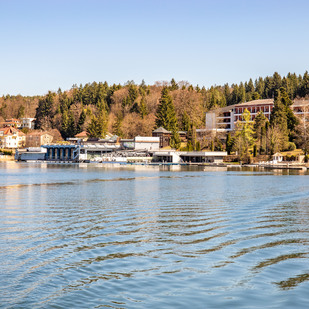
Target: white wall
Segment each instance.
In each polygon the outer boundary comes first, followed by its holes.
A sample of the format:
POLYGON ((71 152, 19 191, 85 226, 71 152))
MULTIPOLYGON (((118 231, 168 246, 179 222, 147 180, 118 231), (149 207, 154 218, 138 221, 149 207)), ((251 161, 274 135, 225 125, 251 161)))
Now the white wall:
POLYGON ((134 146, 135 150, 142 150, 144 149, 152 151, 157 150, 159 150, 160 137, 135 137, 134 142, 135 140, 135 144, 134 146))

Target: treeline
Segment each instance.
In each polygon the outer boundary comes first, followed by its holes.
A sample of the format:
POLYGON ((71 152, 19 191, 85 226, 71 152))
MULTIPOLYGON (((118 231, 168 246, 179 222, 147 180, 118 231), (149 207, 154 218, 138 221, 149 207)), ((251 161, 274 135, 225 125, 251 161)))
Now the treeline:
POLYGON ((237 84, 218 86, 213 86, 209 88, 194 86, 185 81, 176 82, 173 78, 170 82, 157 82, 153 85, 148 85, 143 81, 139 85, 130 80, 125 85, 116 84, 110 85, 106 82, 95 82, 77 86, 73 85, 71 89, 64 91, 60 89, 56 92, 49 92, 44 96, 27 97, 6 95, 0 98, 0 121, 9 118, 36 117, 36 129, 48 130, 55 129, 59 130, 63 138, 71 137, 82 131, 87 130, 90 135, 96 137, 102 137, 108 132, 125 138, 129 138, 139 135, 151 135, 152 130, 158 127, 158 111, 162 97, 162 90, 166 89, 173 103, 177 129, 186 131, 205 127, 205 112, 215 108, 256 99, 274 98, 278 90, 282 87, 286 90, 287 95, 291 100, 297 97, 304 97, 309 96, 309 75, 306 71, 303 75, 289 74, 282 78, 277 72, 270 76, 237 84))
POLYGON ((282 77, 276 71, 272 76, 268 76, 264 78, 260 77, 254 81, 251 78, 248 82, 236 84, 220 86, 214 86, 209 89, 210 95, 210 100, 208 106, 210 108, 218 106, 222 107, 258 99, 270 99, 275 97, 276 91, 283 87, 285 88, 289 98, 293 100, 297 97, 305 97, 309 95, 309 75, 307 71, 302 75, 297 75, 294 73, 288 73, 287 76, 282 77))

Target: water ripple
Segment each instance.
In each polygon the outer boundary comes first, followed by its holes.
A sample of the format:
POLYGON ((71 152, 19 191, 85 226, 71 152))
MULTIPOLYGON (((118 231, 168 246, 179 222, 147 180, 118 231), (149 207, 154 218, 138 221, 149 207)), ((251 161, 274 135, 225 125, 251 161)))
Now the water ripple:
POLYGON ((21 183, 16 183, 16 175, 8 169, 6 183, 2 181, 0 187, 1 204, 0 209, 0 302, 3 308, 184 308, 190 307, 199 308, 240 308, 291 308, 305 308, 309 306, 308 288, 309 236, 309 187, 300 176, 276 176, 271 173, 233 172, 217 172, 192 169, 172 172, 167 170, 109 169, 87 169, 52 167, 43 169, 33 166, 21 165, 21 183))

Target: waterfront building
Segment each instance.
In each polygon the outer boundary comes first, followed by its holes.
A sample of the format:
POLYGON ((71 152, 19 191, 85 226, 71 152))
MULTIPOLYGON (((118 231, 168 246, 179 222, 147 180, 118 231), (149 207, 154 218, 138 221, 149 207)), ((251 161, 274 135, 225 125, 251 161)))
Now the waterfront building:
POLYGON ((30 147, 26 149, 16 150, 15 155, 15 160, 22 161, 36 161, 45 160, 46 158, 46 152, 47 152, 46 148, 38 147, 30 147))
POLYGON ((160 138, 158 137, 142 137, 138 136, 134 138, 134 149, 137 150, 141 150, 154 151, 159 150, 160 146, 160 138))
MULTIPOLYGON (((256 100, 252 101, 228 106, 211 111, 207 112, 205 117, 206 125, 206 130, 210 131, 223 132, 228 132, 234 130, 238 121, 243 121, 242 117, 242 113, 247 109, 250 113, 252 122, 261 110, 267 118, 270 119, 271 112, 273 108, 274 104, 274 99, 265 99, 263 100, 256 100)), ((305 117, 309 112, 309 100, 299 99, 295 99, 291 107, 292 111, 298 116, 305 117)))
POLYGON ((72 145, 57 144, 53 145, 45 145, 42 147, 46 149, 45 160, 50 161, 71 161, 76 162, 80 161, 80 148, 82 148, 78 145, 72 145))
POLYGON ((0 148, 15 148, 24 147, 25 145, 25 134, 21 131, 12 126, 8 126, 0 129, 0 148))
POLYGON ((27 134, 26 137, 26 147, 38 147, 42 145, 47 145, 51 144, 53 140, 53 136, 50 134, 46 132, 41 132, 35 131, 37 132, 32 132, 27 134))
MULTIPOLYGON (((158 128, 152 132, 152 136, 155 137, 159 137, 160 141, 160 145, 159 143, 160 148, 166 147, 170 145, 170 140, 172 133, 173 132, 169 131, 162 127, 160 127, 158 128)), ((180 138, 182 142, 186 141, 187 137, 187 132, 185 131, 178 131, 179 135, 180 138)))
POLYGON ((176 163, 214 163, 218 164, 219 163, 223 163, 223 157, 227 156, 227 152, 216 151, 216 152, 193 151, 189 152, 168 150, 170 151, 158 151, 153 153, 153 162, 176 163))

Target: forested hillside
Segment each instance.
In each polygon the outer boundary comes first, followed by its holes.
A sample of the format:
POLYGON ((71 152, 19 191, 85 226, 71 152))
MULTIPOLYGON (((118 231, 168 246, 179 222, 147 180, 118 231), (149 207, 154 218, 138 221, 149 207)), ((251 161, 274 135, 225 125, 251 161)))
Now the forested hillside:
POLYGON ((74 84, 70 90, 63 91, 59 89, 56 93, 49 92, 44 96, 27 97, 6 95, 0 98, 0 121, 10 118, 33 117, 37 118, 37 129, 47 130, 56 129, 60 131, 63 138, 70 137, 86 129, 93 136, 99 136, 107 131, 125 138, 129 138, 139 135, 151 135, 152 130, 157 127, 156 117, 161 95, 162 89, 166 87, 174 105, 179 130, 188 130, 188 126, 202 129, 205 125, 205 112, 214 108, 257 99, 274 98, 276 92, 280 87, 284 87, 290 99, 309 96, 309 75, 306 71, 303 75, 289 74, 283 78, 277 73, 264 78, 260 77, 254 81, 250 79, 244 83, 211 87, 207 89, 205 87, 195 86, 183 81, 177 82, 173 79, 169 82, 157 82, 153 85, 147 85, 144 81, 138 85, 130 81, 123 85, 110 85, 106 82, 95 82, 78 86, 74 84))

